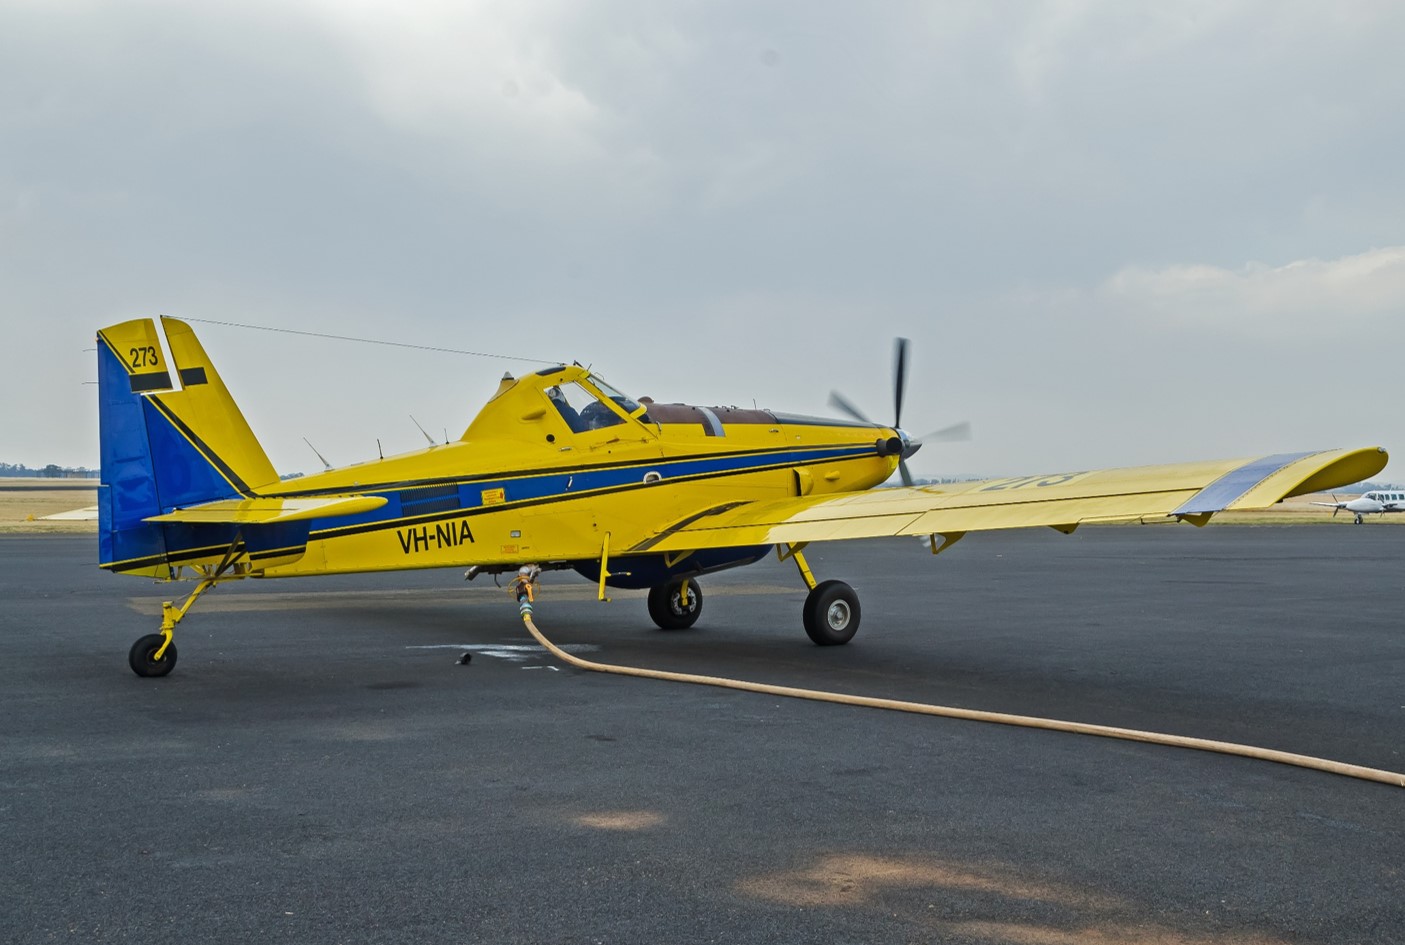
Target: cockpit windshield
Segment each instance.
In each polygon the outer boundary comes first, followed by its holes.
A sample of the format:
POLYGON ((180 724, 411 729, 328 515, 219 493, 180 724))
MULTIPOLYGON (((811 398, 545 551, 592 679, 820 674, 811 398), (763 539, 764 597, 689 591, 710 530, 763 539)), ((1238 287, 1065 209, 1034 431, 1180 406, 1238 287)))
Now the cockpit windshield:
POLYGON ((633 416, 641 410, 641 405, 633 399, 613 388, 597 375, 591 374, 588 378, 591 383, 600 390, 603 394, 622 408, 626 414, 633 416))
POLYGON ((601 429, 624 423, 623 419, 583 386, 574 381, 548 388, 546 392, 553 405, 573 432, 579 433, 589 430, 601 429))

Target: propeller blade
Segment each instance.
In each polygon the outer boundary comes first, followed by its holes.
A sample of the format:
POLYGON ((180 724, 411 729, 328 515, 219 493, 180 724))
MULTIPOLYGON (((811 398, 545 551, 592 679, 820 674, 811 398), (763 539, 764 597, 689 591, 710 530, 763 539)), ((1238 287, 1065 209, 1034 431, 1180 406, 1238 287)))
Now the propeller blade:
POLYGON ((909 344, 908 339, 899 337, 895 341, 894 364, 894 427, 901 428, 901 416, 905 391, 907 353, 909 344))
POLYGON ((914 480, 908 468, 905 459, 899 462, 898 470, 902 481, 904 485, 910 487, 914 485, 914 480))
POLYGON ((930 433, 917 438, 918 441, 950 442, 967 441, 971 439, 971 425, 969 421, 964 421, 930 433))
POLYGON ((831 391, 830 404, 859 422, 872 425, 876 425, 860 410, 837 391, 831 391))

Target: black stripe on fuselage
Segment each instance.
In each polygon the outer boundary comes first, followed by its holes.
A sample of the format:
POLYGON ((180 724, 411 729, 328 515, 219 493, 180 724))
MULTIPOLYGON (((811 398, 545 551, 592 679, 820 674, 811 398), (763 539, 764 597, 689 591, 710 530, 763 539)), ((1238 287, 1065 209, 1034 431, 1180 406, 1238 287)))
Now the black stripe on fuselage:
POLYGON ((657 488, 666 484, 689 483, 738 475, 789 468, 800 465, 815 465, 832 461, 832 456, 807 462, 788 461, 774 464, 748 467, 742 470, 725 470, 667 478, 657 482, 635 482, 572 493, 562 493, 488 506, 477 506, 429 515, 399 518, 329 529, 312 531, 308 540, 337 538, 467 517, 482 515, 511 509, 515 510, 555 503, 570 502, 642 489, 657 488))
MULTIPOLYGON (((146 568, 158 565, 180 565, 197 559, 222 557, 230 551, 230 545, 222 544, 189 549, 153 556, 99 564, 100 568, 118 573, 146 568)), ((244 543, 239 541, 234 557, 244 553, 245 548, 244 543)))
POLYGON ((264 550, 254 552, 250 552, 248 556, 251 562, 256 562, 271 558, 282 557, 295 553, 301 553, 306 551, 306 543, 264 550))
MULTIPOLYGON (((349 526, 316 530, 309 534, 308 541, 341 538, 511 510, 517 510, 555 503, 567 503, 673 483, 687 483, 834 461, 834 457, 829 456, 803 462, 791 461, 668 478, 658 482, 633 482, 574 493, 562 493, 488 506, 477 506, 415 516, 406 516, 349 526)), ((224 546, 212 546, 100 566, 113 571, 134 570, 164 563, 177 563, 220 553, 224 546)), ((498 474, 461 480, 423 480, 406 483, 399 488, 412 488, 455 481, 468 482, 522 477, 522 473, 498 474)), ((774 448, 769 450, 718 453, 711 456, 683 456, 679 461, 782 452, 774 448)), ((710 508, 670 527, 674 531, 697 519, 746 503, 738 502, 731 506, 710 508)), ((604 464, 576 472, 632 466, 658 466, 647 462, 632 461, 604 464)), ((308 491, 296 495, 344 494, 345 489, 308 491)), ((848 447, 852 444, 836 444, 813 449, 831 449, 848 447)), ((364 492, 385 491, 384 486, 366 488, 364 492)), ((558 468, 541 472, 560 474, 567 471, 558 468)), ((784 452, 793 453, 794 448, 786 447, 784 452)), ((290 497, 284 494, 269 497, 290 497)))
MULTIPOLYGON (((377 482, 362 482, 300 490, 281 490, 260 492, 260 498, 309 498, 328 495, 365 494, 407 490, 438 485, 468 485, 478 482, 489 482, 552 475, 577 475, 600 471, 633 467, 659 469, 682 463, 737 457, 747 457, 783 453, 809 453, 824 450, 848 449, 871 450, 876 448, 864 443, 840 443, 811 446, 784 446, 686 455, 628 459, 577 467, 532 467, 513 470, 502 470, 459 476, 377 482)), ((826 461, 822 460, 784 463, 778 465, 803 465, 826 461)), ((751 467, 731 472, 744 472, 768 467, 751 467)), ((845 456, 842 460, 856 458, 845 456)))

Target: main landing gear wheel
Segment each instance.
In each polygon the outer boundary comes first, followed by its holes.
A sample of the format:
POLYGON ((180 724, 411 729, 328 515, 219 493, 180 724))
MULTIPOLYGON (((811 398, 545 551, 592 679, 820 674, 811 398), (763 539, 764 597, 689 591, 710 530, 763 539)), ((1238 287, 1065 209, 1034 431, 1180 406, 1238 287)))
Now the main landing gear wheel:
POLYGON ((159 677, 168 674, 173 668, 177 659, 176 647, 172 644, 168 646, 159 660, 153 658, 167 638, 161 633, 144 635, 134 643, 129 652, 129 665, 137 675, 145 677, 159 677))
POLYGON ((848 644, 859 628, 861 612, 857 595, 848 584, 837 580, 829 580, 816 585, 809 593, 804 604, 803 619, 805 631, 814 643, 821 646, 848 644))
POLYGON ((687 603, 682 600, 683 581, 679 581, 653 587, 649 592, 647 604, 650 617, 661 630, 678 630, 690 628, 695 624, 701 613, 703 600, 700 586, 696 580, 687 580, 687 603))

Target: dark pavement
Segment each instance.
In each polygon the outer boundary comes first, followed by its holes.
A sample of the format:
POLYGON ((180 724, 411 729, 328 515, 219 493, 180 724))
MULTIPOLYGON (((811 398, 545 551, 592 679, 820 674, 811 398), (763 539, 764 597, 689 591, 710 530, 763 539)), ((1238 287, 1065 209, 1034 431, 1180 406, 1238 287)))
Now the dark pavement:
MULTIPOLYGON (((1405 942, 1405 790, 1280 765, 1182 750, 594 674, 562 666, 530 644, 507 594, 449 571, 233 584, 207 595, 178 630, 179 664, 167 679, 138 679, 126 666, 131 641, 157 627, 160 600, 189 590, 99 572, 92 537, 0 537, 0 840, 0 942, 282 943, 635 942, 1279 943, 1405 942)), ((864 627, 849 647, 814 648, 800 627, 803 587, 792 564, 768 563, 704 579, 705 614, 694 631, 654 631, 637 594, 600 605, 583 579, 548 573, 535 616, 548 636, 603 661, 1229 740, 1405 771, 1405 528, 1374 524, 1295 527, 1134 527, 973 535, 935 559, 913 540, 811 547, 817 577, 849 579, 862 597, 864 627)))

